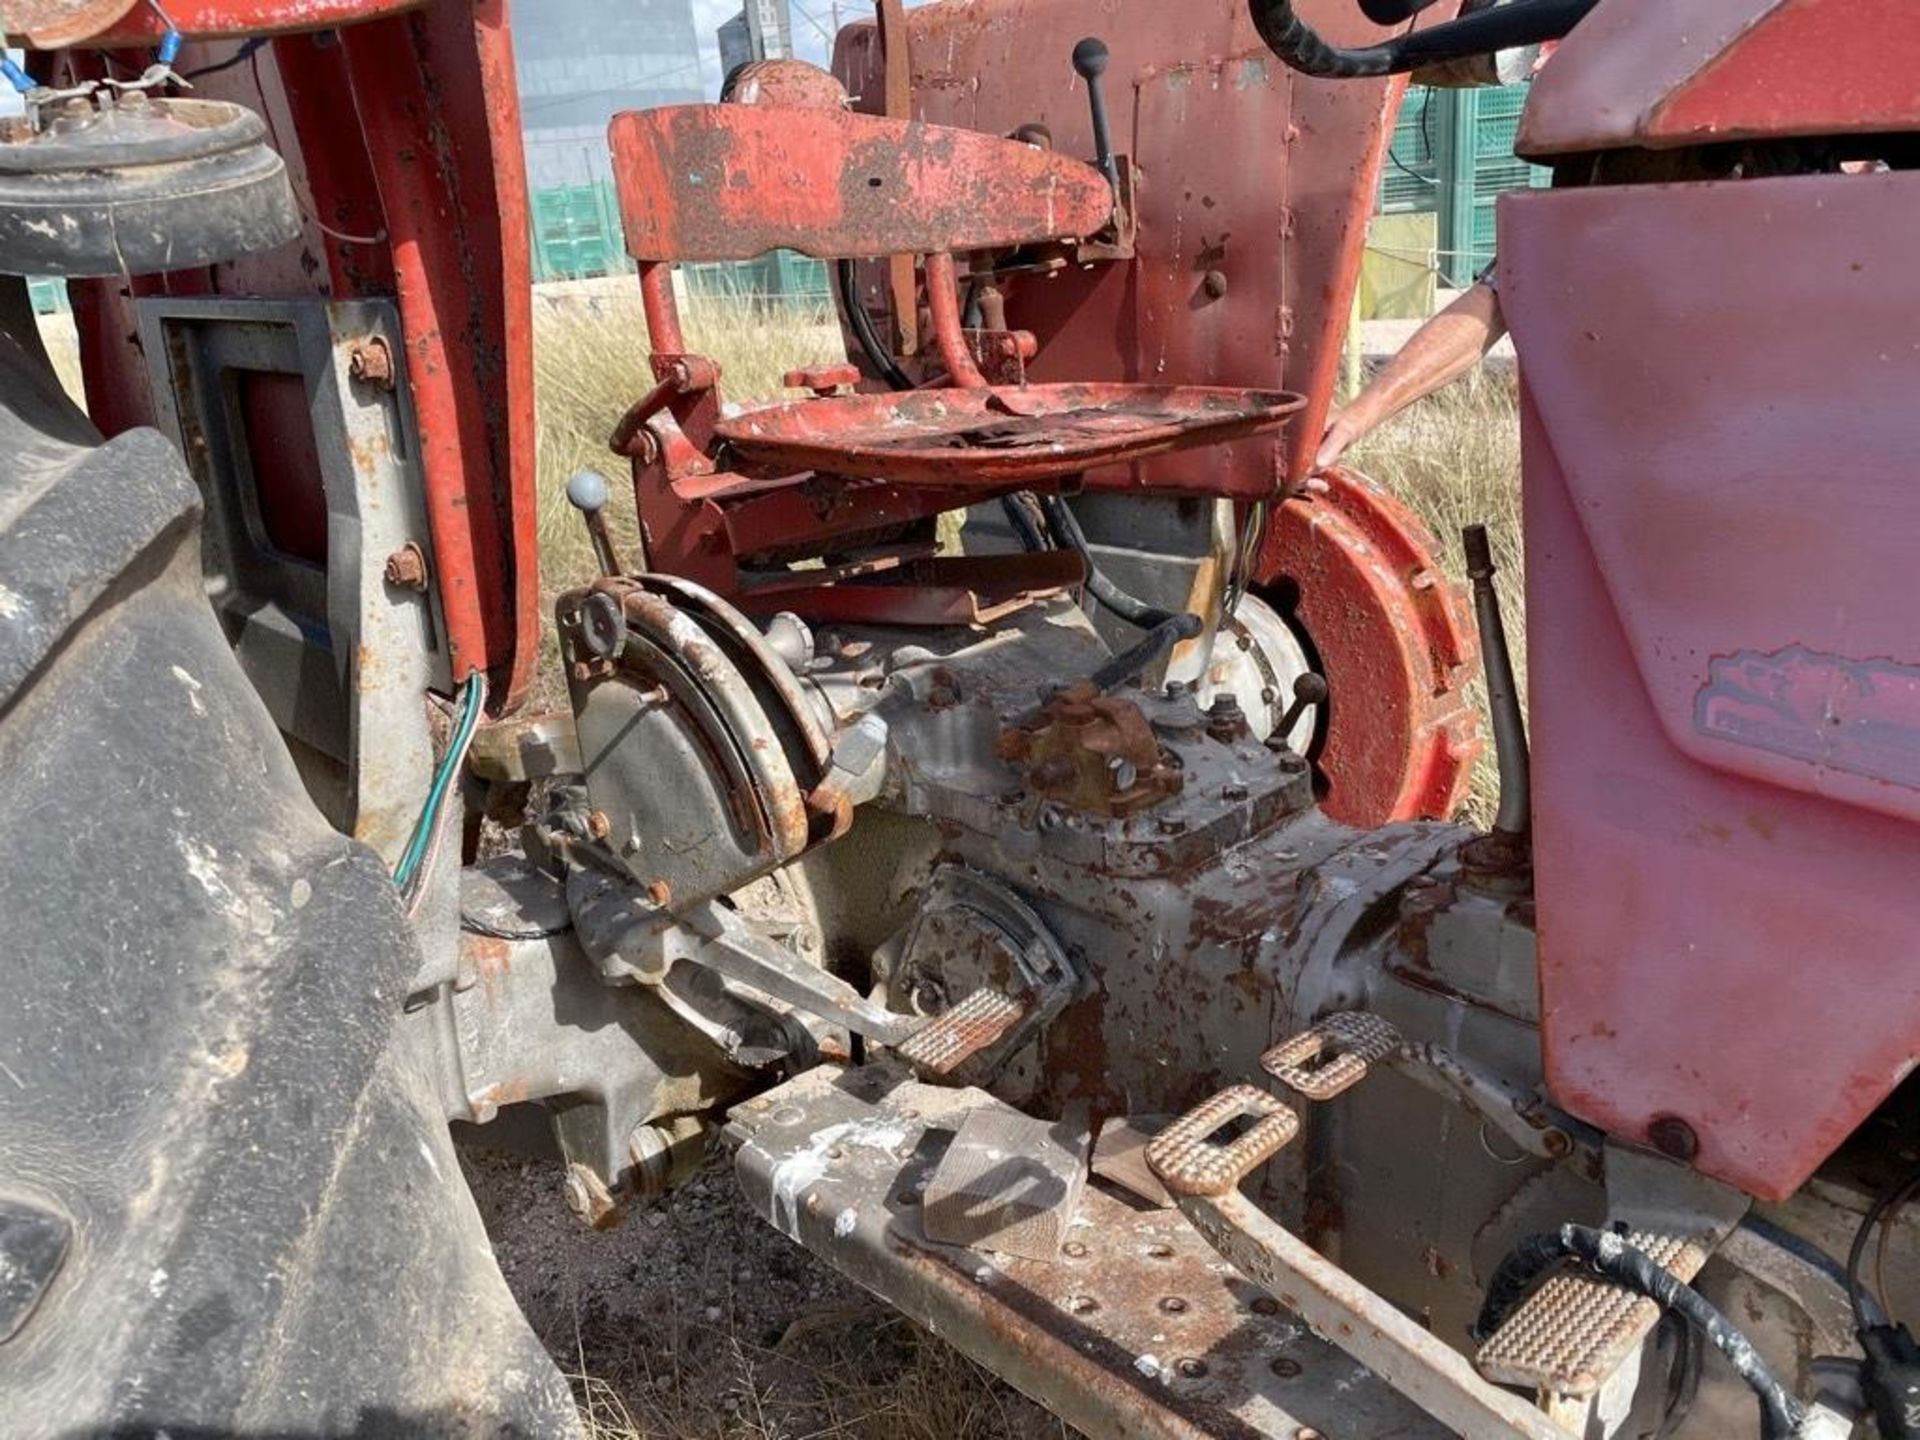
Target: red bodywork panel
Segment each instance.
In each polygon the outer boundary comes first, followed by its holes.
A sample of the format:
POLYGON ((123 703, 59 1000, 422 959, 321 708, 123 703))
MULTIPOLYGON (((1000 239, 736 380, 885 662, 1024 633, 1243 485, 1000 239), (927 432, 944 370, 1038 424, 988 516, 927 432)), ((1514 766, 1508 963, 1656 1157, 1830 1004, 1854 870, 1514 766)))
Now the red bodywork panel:
MULTIPOLYGON (((236 101, 265 115, 308 220, 302 242, 200 271, 71 284, 90 414, 107 435, 155 420, 130 301, 149 294, 396 299, 407 341, 405 374, 418 422, 438 589, 454 679, 486 670, 496 709, 517 705, 538 655, 539 613, 535 516, 529 241, 519 115, 505 0, 437 0, 404 15, 388 0, 302 4, 207 0, 169 10, 189 33, 235 33, 364 18, 340 29, 338 42, 304 34, 279 37, 248 64, 201 79, 197 93, 236 101)), ((231 44, 185 48, 181 70, 227 58, 231 44)), ((142 7, 125 22, 144 34, 152 11, 142 7)))
POLYGON ((1905 0, 1611 0, 1579 25, 1535 81, 1516 141, 1516 153, 1540 157, 1624 147, 1667 148, 1736 139, 1842 135, 1912 130, 1920 113, 1920 6, 1905 0))
POLYGON ((608 128, 628 252, 640 260, 747 260, 781 247, 828 259, 994 248, 1096 233, 1113 211, 1112 190, 1099 172, 1078 161, 974 132, 837 110, 748 105, 682 105, 618 114, 608 128))
POLYGON ((1501 296, 1522 359, 1536 864, 1546 1065, 1554 1098, 1580 1116, 1631 1139, 1672 1115, 1698 1135, 1700 1169, 1768 1199, 1790 1194, 1895 1086, 1920 1055, 1920 879, 1920 632, 1910 600, 1920 539, 1920 344, 1911 321, 1920 301, 1910 244, 1920 229, 1920 174, 1894 173, 1535 192, 1501 200, 1501 296))

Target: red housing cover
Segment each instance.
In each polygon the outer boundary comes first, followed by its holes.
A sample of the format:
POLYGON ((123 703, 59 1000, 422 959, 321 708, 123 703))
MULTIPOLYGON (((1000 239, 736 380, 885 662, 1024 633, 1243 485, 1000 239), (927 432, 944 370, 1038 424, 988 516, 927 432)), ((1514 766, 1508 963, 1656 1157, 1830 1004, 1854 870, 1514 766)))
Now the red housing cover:
POLYGON ((1551 1092, 1573 1113, 1630 1138, 1673 1116, 1698 1136, 1698 1167, 1767 1199, 1791 1193, 1910 1071, 1920 1050, 1920 332, 1913 236, 1920 233, 1920 173, 1880 173, 1533 192, 1501 200, 1501 291, 1522 363, 1536 855, 1544 1036, 1551 1092))

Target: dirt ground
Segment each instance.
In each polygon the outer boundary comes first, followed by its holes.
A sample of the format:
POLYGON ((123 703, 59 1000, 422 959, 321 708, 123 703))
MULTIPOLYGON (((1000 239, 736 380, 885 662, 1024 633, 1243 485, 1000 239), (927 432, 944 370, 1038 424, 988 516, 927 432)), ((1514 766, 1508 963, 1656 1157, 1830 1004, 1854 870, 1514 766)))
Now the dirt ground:
POLYGON ((607 1232, 591 1232, 567 1210, 556 1164, 476 1152, 466 1158, 468 1173, 506 1279, 562 1370, 572 1378, 594 1440, 1025 1440, 1061 1440, 1076 1433, 941 1342, 891 1311, 754 1216, 740 1198, 723 1161, 715 1159, 690 1183, 607 1232))

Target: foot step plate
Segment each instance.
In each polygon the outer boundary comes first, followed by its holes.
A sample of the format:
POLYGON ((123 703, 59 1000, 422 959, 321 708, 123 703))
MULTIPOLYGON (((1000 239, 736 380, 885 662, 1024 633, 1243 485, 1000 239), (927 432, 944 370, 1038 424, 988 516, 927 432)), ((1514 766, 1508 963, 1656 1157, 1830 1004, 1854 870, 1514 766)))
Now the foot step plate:
POLYGON ((919 1071, 936 1076, 947 1076, 969 1059, 997 1044, 1027 1016, 1030 1006, 999 991, 984 988, 975 991, 927 1023, 896 1048, 899 1055, 919 1071))
POLYGON ((1276 1079, 1311 1100, 1329 1101, 1365 1078, 1371 1067, 1394 1053, 1400 1045, 1400 1035, 1390 1023, 1367 1012, 1341 1012, 1327 1016, 1311 1028, 1276 1045, 1261 1057, 1261 1066, 1276 1079))
MULTIPOLYGON (((1475 1366, 1488 1380, 1576 1397, 1592 1396, 1628 1358, 1659 1319, 1655 1302, 1593 1275, 1570 1272, 1551 1276, 1515 1311, 1479 1351, 1475 1366)), ((1707 1247, 1682 1235, 1633 1231, 1628 1241, 1683 1280, 1691 1280, 1708 1259, 1707 1247)))

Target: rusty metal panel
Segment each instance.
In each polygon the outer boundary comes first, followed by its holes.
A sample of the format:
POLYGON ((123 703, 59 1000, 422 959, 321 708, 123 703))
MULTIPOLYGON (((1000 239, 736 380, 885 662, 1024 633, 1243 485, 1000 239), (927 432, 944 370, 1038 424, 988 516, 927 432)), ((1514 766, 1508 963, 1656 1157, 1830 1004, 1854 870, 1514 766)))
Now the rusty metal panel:
POLYGON ((783 247, 825 259, 932 253, 1000 247, 1093 234, 1109 221, 1114 201, 1106 180, 1088 165, 994 136, 912 121, 837 111, 737 105, 684 105, 618 114, 608 128, 628 250, 636 259, 676 261, 741 260, 783 247))
POLYGON ((1559 1104, 1610 1132, 1691 1158, 1702 1171, 1772 1200, 1789 1195, 1913 1067, 1920 1045, 1920 1002, 1911 961, 1920 915, 1913 863, 1920 820, 1920 652, 1911 605, 1920 520, 1912 457, 1920 451, 1920 352, 1909 320, 1920 302, 1910 251, 1920 205, 1920 174, 1887 173, 1541 192, 1502 199, 1502 298, 1522 358, 1535 817, 1544 1041, 1550 1087, 1559 1104))

